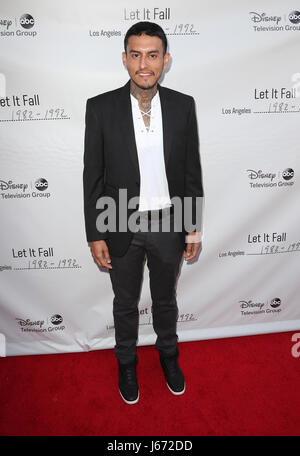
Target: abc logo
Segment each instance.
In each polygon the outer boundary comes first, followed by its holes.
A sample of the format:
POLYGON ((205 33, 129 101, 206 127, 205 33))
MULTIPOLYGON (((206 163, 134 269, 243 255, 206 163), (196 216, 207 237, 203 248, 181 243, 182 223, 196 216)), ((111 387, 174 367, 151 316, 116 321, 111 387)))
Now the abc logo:
POLYGON ((294 24, 296 24, 300 22, 300 12, 298 11, 292 11, 288 16, 289 20, 294 24))
POLYGON ((36 189, 38 189, 40 191, 46 190, 48 187, 48 181, 46 179, 42 178, 36 180, 35 185, 36 189))
POLYGON ((29 14, 23 14, 20 19, 20 23, 23 28, 28 29, 33 27, 34 25, 34 18, 29 14))
POLYGON ((51 323, 54 325, 58 325, 62 323, 63 321, 63 320, 62 316, 61 316, 57 314, 55 315, 53 315, 50 319, 51 323))
POLYGON ((272 299, 270 303, 271 307, 275 308, 280 306, 281 302, 281 299, 279 298, 275 298, 273 299, 272 299))
POLYGON ((293 178, 294 177, 294 173, 293 169, 289 168, 285 169, 282 173, 282 177, 286 180, 289 180, 293 178))

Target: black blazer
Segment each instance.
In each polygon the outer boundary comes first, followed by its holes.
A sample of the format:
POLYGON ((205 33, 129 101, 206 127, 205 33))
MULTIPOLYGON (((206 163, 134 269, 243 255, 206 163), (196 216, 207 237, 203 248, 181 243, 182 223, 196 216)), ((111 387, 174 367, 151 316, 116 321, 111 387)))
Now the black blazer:
MULTIPOLYGON (((132 237, 132 232, 98 232, 96 225, 96 220, 101 210, 96 208, 96 202, 100 196, 111 196, 116 202, 118 211, 118 190, 126 187, 128 199, 139 196, 140 186, 140 177, 132 114, 130 95, 130 80, 123 87, 99 95, 87 100, 83 180, 84 190, 84 207, 87 241, 106 240, 111 254, 115 256, 121 256, 126 252, 132 237)), ((199 154, 197 125, 194 99, 190 96, 181 93, 158 85, 162 112, 164 153, 167 179, 171 198, 176 196, 182 199, 186 196, 193 197, 193 207, 195 198, 203 195, 200 161, 199 154)), ((128 210, 128 217, 133 211, 128 210)))

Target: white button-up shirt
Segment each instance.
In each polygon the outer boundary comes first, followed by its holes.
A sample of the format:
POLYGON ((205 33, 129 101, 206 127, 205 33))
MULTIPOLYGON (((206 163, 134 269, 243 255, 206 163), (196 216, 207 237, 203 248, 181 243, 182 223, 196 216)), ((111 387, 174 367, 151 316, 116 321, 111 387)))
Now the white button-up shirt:
POLYGON ((151 114, 149 131, 145 126, 144 121, 138 104, 138 100, 131 94, 132 111, 135 135, 138 157, 140 173, 140 188, 139 211, 145 211, 161 209, 172 206, 171 205, 164 159, 163 138, 162 118, 159 92, 157 92, 151 101, 151 114))

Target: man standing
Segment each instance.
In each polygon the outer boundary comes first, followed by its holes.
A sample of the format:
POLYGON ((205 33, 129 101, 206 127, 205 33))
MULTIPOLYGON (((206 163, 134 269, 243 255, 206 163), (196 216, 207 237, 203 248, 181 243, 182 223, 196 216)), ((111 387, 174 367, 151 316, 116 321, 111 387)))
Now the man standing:
POLYGON ((83 183, 86 231, 92 255, 98 265, 109 270, 114 295, 113 310, 116 344, 114 349, 119 367, 119 392, 126 403, 133 404, 140 398, 136 374, 137 355, 136 346, 138 335, 138 302, 142 280, 144 261, 147 257, 152 303, 153 328, 157 336, 155 345, 159 353, 160 362, 170 391, 177 396, 185 392, 185 379, 179 366, 176 328, 178 313, 176 298, 176 283, 182 256, 187 260, 195 258, 200 247, 199 229, 175 229, 173 199, 178 198, 184 204, 185 199, 189 199, 192 223, 196 220, 197 199, 203 195, 198 144, 198 136, 194 101, 192 97, 161 86, 158 81, 170 60, 165 33, 159 25, 148 22, 138 22, 127 31, 124 42, 123 63, 128 71, 130 79, 125 86, 87 100, 83 183), (111 197, 116 204, 117 230, 106 230, 100 227, 97 219, 104 210, 98 199, 105 196, 111 197), (138 197, 138 216, 145 229, 133 230, 120 228, 133 212, 125 207, 133 197, 138 197), (167 232, 161 228, 166 220, 171 227, 167 232), (120 194, 120 190, 126 190, 126 204, 120 194), (157 226, 153 231, 153 219, 157 226))

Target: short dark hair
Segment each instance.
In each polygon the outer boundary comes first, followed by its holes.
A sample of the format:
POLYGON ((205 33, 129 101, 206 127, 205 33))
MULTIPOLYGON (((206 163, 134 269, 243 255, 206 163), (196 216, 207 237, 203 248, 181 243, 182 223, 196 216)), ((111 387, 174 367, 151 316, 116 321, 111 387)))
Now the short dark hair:
POLYGON ((135 35, 139 36, 143 34, 150 36, 155 36, 159 37, 162 41, 163 45, 163 49, 164 55, 167 51, 167 47, 168 45, 166 36, 164 31, 158 24, 150 22, 138 22, 130 27, 127 32, 124 39, 124 49, 127 54, 127 50, 128 40, 130 36, 135 35))

